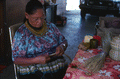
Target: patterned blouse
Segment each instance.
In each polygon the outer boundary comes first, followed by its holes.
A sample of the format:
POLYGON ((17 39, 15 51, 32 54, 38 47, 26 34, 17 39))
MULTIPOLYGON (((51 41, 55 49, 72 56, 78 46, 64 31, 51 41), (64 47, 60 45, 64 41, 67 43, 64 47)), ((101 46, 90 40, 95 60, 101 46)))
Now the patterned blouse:
MULTIPOLYGON (((30 58, 35 57, 42 54, 48 53, 50 54, 55 53, 56 50, 55 50, 57 46, 58 46, 64 42, 67 41, 65 38, 60 32, 56 26, 52 23, 47 23, 47 26, 49 30, 47 32, 44 36, 40 37, 36 36, 30 31, 26 28, 25 24, 21 25, 17 31, 16 32, 13 40, 12 49, 12 59, 14 62, 14 58, 17 57, 23 57, 30 58)), ((25 72, 24 70, 25 73, 22 74, 28 74, 29 74, 31 69, 30 66, 28 68, 20 66, 19 67, 18 69, 21 69, 26 70, 23 68, 26 68, 28 73, 25 72)), ((32 68, 36 66, 35 65, 31 65, 32 68)), ((35 69, 30 72, 34 72, 37 68, 36 69, 34 68, 35 69)), ((21 70, 18 71, 22 71, 19 73, 23 73, 21 72, 23 71, 21 70)))

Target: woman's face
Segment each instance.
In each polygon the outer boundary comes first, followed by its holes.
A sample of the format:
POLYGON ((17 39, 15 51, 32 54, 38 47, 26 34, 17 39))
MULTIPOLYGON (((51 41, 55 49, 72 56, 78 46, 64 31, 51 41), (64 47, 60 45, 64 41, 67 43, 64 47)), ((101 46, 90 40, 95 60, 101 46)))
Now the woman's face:
POLYGON ((42 9, 38 9, 33 13, 35 14, 31 14, 25 13, 26 19, 28 19, 29 23, 34 27, 39 28, 43 25, 45 17, 44 10, 42 9))

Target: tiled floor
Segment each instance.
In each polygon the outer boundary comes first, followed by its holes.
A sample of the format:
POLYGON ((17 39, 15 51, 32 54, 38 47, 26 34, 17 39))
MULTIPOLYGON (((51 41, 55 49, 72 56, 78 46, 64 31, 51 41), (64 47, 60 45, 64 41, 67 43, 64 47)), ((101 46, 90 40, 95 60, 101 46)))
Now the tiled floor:
MULTIPOLYGON (((68 47, 66 51, 65 52, 67 55, 71 57, 71 59, 73 59, 78 49, 79 42, 80 44, 84 38, 85 35, 87 34, 91 34, 91 35, 95 34, 95 29, 94 27, 99 18, 98 16, 94 16, 89 14, 86 15, 85 19, 82 19, 80 15, 80 11, 78 10, 74 10, 76 11, 68 11, 65 16, 67 17, 67 24, 63 27, 58 27, 62 33, 63 35, 64 33, 64 35, 68 41, 68 47)), ((69 62, 71 61, 67 58, 65 59, 69 62)))
MULTIPOLYGON (((73 59, 78 49, 79 42, 80 43, 81 43, 83 39, 86 34, 92 34, 92 36, 95 32, 95 28, 94 27, 96 22, 98 21, 99 17, 97 16, 95 16, 87 14, 85 18, 86 19, 82 19, 80 15, 80 11, 78 10, 74 11, 67 11, 67 12, 64 16, 68 17, 67 18, 67 22, 65 26, 63 27, 58 27, 61 32, 66 38, 68 41, 68 47, 66 51, 65 52, 67 55, 71 57, 71 59, 73 59)), ((14 78, 13 65, 11 65, 9 66, 5 69, 4 68, 3 73, 0 73, 0 79, 16 79, 14 78)), ((70 60, 65 56, 66 59, 69 64, 70 62, 70 60)))

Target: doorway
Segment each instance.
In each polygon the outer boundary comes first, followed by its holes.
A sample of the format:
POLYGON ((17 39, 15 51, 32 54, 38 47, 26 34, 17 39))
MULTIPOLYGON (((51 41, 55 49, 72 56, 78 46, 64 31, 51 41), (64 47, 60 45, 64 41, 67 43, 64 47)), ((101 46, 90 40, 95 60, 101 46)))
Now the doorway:
POLYGON ((66 3, 67 3, 66 6, 66 10, 81 10, 79 8, 80 0, 67 0, 66 3))

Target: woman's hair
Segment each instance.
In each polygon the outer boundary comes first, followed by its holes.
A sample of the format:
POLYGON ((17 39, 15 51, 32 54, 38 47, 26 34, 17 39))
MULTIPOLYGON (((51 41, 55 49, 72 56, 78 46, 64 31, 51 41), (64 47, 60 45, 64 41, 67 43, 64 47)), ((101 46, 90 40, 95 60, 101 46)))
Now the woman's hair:
POLYGON ((26 7, 25 12, 29 14, 33 14, 37 9, 43 9, 43 6, 41 2, 37 0, 31 0, 27 3, 26 7))
MULTIPOLYGON (((30 0, 27 4, 25 10, 25 12, 31 15, 32 14, 34 14, 37 9, 43 9, 44 11, 44 8, 41 2, 37 0, 30 0)), ((25 24, 25 22, 27 19, 25 17, 23 21, 25 24)))

